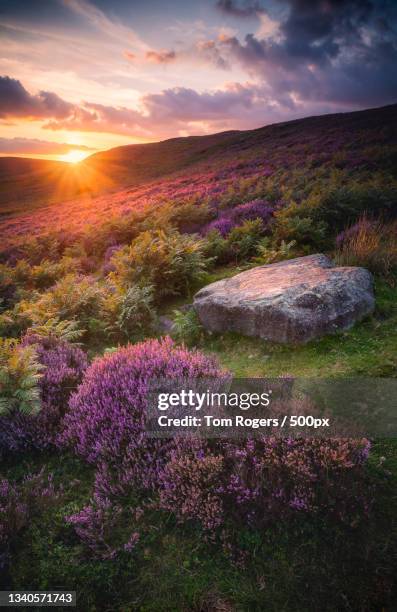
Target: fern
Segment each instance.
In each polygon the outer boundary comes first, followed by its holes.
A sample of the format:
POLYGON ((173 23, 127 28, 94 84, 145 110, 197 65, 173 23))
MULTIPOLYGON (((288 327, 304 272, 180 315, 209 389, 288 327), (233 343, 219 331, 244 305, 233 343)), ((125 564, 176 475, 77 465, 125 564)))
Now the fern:
POLYGON ((60 340, 71 342, 77 342, 86 331, 78 328, 78 322, 71 320, 65 320, 61 321, 56 317, 47 320, 46 323, 34 325, 27 330, 27 332, 41 337, 53 337, 60 340))
POLYGON ((36 413, 41 409, 39 382, 43 366, 39 363, 33 346, 21 347, 17 340, 0 338, 0 414, 5 414, 16 410, 23 413, 30 414, 36 413))
POLYGON ((203 329, 196 312, 193 308, 185 312, 174 310, 174 317, 172 334, 178 342, 184 342, 189 345, 197 344, 203 335, 203 329))
POLYGON ((264 264, 269 264, 274 263, 285 260, 291 258, 291 251, 296 244, 295 239, 287 243, 283 239, 278 247, 270 247, 269 244, 270 243, 269 238, 266 237, 260 241, 257 245, 257 251, 258 255, 254 259, 255 263, 264 264))

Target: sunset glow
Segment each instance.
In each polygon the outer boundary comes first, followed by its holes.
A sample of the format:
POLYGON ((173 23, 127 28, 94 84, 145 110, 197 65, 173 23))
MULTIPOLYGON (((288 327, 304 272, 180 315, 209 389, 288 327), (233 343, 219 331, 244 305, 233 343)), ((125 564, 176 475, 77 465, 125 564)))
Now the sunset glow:
POLYGON ((0 156, 25 156, 76 162, 96 151, 139 142, 150 142, 181 136, 206 134, 235 129, 247 129, 299 117, 378 106, 393 102, 397 85, 397 50, 395 29, 382 27, 397 18, 391 2, 351 3, 351 7, 341 12, 336 1, 312 2, 293 0, 205 0, 191 3, 174 0, 166 3, 152 0, 142 3, 123 0, 43 0, 37 2, 3 0, 0 5, 0 156))
POLYGON ((73 150, 68 153, 60 157, 61 160, 69 163, 76 164, 80 162, 84 159, 90 154, 86 152, 78 150, 73 150))

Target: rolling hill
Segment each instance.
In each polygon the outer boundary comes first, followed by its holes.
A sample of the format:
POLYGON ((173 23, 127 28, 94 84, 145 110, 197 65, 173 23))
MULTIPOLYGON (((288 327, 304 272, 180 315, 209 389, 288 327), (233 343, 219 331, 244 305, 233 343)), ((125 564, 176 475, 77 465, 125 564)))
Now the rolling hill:
POLYGON ((272 192, 279 197, 285 194, 298 200, 310 190, 310 181, 322 177, 333 186, 339 174, 339 182, 369 180, 374 173, 381 173, 387 183, 397 178, 397 104, 386 107, 355 112, 318 116, 266 126, 255 130, 225 132, 213 135, 170 139, 162 142, 119 147, 92 155, 77 165, 58 162, 16 158, 0 158, 0 228, 6 242, 18 240, 27 232, 34 234, 53 229, 80 230, 85 223, 96 224, 140 206, 167 200, 195 198, 215 204, 229 190, 236 190, 236 202, 244 200, 247 189, 253 193, 272 192))

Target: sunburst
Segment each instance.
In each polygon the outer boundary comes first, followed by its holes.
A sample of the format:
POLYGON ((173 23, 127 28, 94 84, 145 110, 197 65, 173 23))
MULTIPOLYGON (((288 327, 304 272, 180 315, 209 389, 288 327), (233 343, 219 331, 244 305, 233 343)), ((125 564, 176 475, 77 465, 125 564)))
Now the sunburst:
POLYGON ((61 156, 61 160, 70 163, 75 164, 80 162, 84 159, 89 155, 89 153, 85 151, 77 149, 69 151, 66 155, 61 156))

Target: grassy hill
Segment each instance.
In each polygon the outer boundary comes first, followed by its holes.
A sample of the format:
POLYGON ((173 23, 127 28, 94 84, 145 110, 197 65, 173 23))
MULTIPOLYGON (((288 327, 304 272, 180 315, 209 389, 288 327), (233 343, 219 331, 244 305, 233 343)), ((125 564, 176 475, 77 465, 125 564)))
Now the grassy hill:
MULTIPOLYGON (((304 162, 319 166, 336 156, 336 168, 356 164, 362 160, 372 163, 370 147, 395 145, 397 140, 397 104, 383 108, 313 117, 266 126, 255 130, 225 132, 212 135, 169 139, 161 142, 118 147, 92 155, 76 166, 62 162, 6 157, 0 159, 0 217, 7 218, 16 214, 27 213, 52 203, 57 203, 81 196, 93 196, 116 191, 122 188, 134 188, 162 179, 185 176, 194 177, 204 170, 217 169, 230 170, 232 163, 250 164, 259 168, 265 164, 273 169, 299 166, 304 162)), ((397 153, 389 151, 387 163, 396 170, 397 153)), ((236 169, 241 175, 245 169, 237 165, 236 169)))

